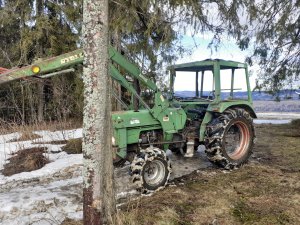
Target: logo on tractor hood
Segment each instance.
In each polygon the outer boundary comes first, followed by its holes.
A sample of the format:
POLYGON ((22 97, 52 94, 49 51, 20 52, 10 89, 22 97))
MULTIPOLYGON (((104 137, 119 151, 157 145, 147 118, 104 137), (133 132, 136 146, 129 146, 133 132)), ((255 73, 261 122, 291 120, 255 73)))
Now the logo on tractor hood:
POLYGON ((140 120, 138 119, 131 119, 130 122, 131 125, 138 124, 140 124, 140 120))

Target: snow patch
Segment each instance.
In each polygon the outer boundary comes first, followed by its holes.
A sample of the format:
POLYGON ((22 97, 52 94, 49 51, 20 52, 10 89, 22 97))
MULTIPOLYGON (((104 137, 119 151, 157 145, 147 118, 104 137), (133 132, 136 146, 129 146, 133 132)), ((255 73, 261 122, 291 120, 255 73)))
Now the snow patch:
POLYGON ((46 131, 35 131, 34 133, 42 137, 31 141, 9 142, 17 139, 21 136, 19 133, 0 135, 0 171, 11 155, 19 150, 37 147, 44 147, 48 150, 44 154, 51 162, 38 170, 30 172, 25 172, 6 177, 0 173, 0 225, 27 225, 31 224, 35 225, 60 224, 65 218, 82 219, 82 162, 83 158, 82 154, 67 154, 61 150, 62 145, 49 144, 49 142, 56 141, 73 139, 82 137, 82 129, 73 129, 75 130, 54 131, 56 132, 46 131))

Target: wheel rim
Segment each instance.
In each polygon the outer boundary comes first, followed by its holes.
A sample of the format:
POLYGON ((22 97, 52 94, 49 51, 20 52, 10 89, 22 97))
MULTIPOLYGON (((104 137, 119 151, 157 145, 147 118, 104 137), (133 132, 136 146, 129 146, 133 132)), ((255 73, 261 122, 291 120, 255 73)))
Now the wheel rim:
POLYGON ((165 174, 165 167, 163 163, 159 160, 154 159, 154 160, 149 163, 145 165, 144 172, 144 180, 148 185, 153 186, 160 185, 163 180, 164 180, 165 174))
POLYGON ((244 156, 247 153, 249 145, 250 135, 249 129, 245 123, 241 121, 236 121, 238 122, 233 123, 229 129, 227 131, 225 135, 225 150, 228 156, 234 160, 237 160, 244 156))

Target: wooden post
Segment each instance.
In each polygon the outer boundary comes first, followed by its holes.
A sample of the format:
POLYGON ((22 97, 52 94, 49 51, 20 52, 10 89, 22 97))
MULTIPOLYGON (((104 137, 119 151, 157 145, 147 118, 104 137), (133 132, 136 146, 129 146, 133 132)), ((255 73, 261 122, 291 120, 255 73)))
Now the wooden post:
POLYGON ((111 143, 111 87, 108 72, 108 0, 84 0, 83 15, 83 27, 84 49, 85 58, 84 63, 83 77, 84 85, 84 94, 85 100, 84 105, 83 128, 83 152, 84 158, 83 162, 84 166, 83 171, 84 182, 83 191, 83 220, 85 225, 114 224, 114 215, 116 211, 113 178, 113 155, 111 143))

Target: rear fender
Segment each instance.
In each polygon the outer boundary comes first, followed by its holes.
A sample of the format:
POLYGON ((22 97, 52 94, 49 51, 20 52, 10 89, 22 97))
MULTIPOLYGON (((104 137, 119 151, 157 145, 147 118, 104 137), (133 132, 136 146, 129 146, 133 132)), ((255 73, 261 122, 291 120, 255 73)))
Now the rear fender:
POLYGON ((252 118, 256 119, 257 117, 256 113, 255 113, 253 108, 248 105, 244 104, 242 105, 235 105, 228 107, 227 108, 222 111, 224 111, 228 109, 236 108, 240 108, 244 109, 249 113, 252 118))
POLYGON ((207 110, 207 111, 219 113, 223 113, 225 110, 233 108, 242 108, 249 112, 252 118, 257 118, 256 112, 255 114, 253 107, 253 104, 247 101, 238 101, 240 102, 232 101, 222 101, 224 102, 217 103, 213 104, 215 103, 210 104, 207 110))
POLYGON ((213 118, 213 114, 216 113, 223 113, 225 110, 235 108, 241 108, 245 109, 249 113, 252 118, 257 118, 257 116, 253 109, 252 104, 235 104, 233 103, 231 104, 227 102, 224 104, 225 103, 221 103, 217 105, 213 105, 211 104, 207 110, 207 111, 201 125, 199 133, 199 141, 202 142, 204 141, 205 133, 207 125, 213 118))

